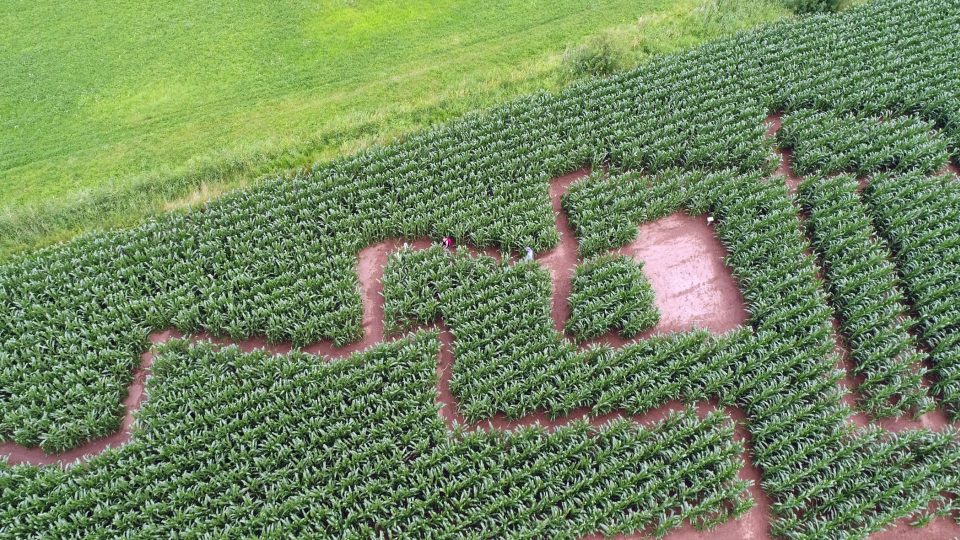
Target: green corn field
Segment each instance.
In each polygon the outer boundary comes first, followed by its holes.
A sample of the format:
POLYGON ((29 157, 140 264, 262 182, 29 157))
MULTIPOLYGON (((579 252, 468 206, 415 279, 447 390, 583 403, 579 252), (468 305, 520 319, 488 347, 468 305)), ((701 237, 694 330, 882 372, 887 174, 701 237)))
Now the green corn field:
POLYGON ((0 263, 0 445, 57 455, 121 431, 130 384, 145 352, 155 355, 129 440, 73 464, 43 465, 0 458, 0 538, 103 538, 123 537, 580 538, 590 534, 663 536, 688 525, 707 530, 741 519, 764 499, 772 538, 863 538, 894 527, 959 525, 960 462, 960 182, 960 0, 879 0, 844 13, 799 18, 713 42, 606 78, 584 80, 558 93, 538 93, 285 178, 272 179, 186 212, 163 215, 134 228, 89 235, 0 263), (749 315, 745 324, 720 335, 701 329, 637 338, 660 319, 643 261, 612 253, 637 238, 639 226, 678 212, 708 216, 749 315), (578 253, 570 266, 569 318, 555 322, 556 269, 546 262, 571 234, 578 253), (358 353, 317 355, 304 351, 321 342, 335 351, 370 336, 374 304, 386 337, 358 353), (358 270, 362 252, 396 240, 374 279, 358 270), (289 354, 271 354, 198 339, 291 345, 289 354), (551 179, 586 168, 589 172, 556 197, 551 179), (795 193, 777 170, 785 156, 803 179, 795 193), (624 346, 585 342, 608 335, 634 339, 624 346), (188 336, 155 346, 151 340, 165 330, 188 336), (945 415, 945 425, 932 430, 917 419, 945 415), (742 477, 747 459, 759 473, 758 482, 742 477), (909 423, 903 430, 882 428, 891 419, 909 423), (636 419, 673 407, 657 421, 636 419), (431 247, 401 246, 427 238, 431 247))

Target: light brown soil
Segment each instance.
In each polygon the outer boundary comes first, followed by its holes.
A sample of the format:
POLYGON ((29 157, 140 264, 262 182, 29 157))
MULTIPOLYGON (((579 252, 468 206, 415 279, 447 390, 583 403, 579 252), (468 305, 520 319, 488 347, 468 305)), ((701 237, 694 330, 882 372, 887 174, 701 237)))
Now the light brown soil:
POLYGON ((775 139, 782 126, 783 112, 775 112, 768 115, 764 123, 767 125, 766 137, 769 139, 775 139))
POLYGON ((929 524, 919 528, 911 525, 909 520, 903 519, 896 521, 893 527, 871 535, 869 540, 938 540, 955 539, 960 537, 960 527, 954 519, 949 517, 938 517, 929 524))
POLYGON ((716 236, 713 224, 708 222, 708 216, 691 216, 678 212, 661 219, 642 225, 636 240, 619 249, 619 253, 643 262, 643 270, 654 291, 656 306, 660 313, 660 320, 653 333, 666 334, 687 331, 693 328, 706 329, 718 334, 729 331, 745 323, 749 315, 744 306, 744 301, 738 285, 724 261, 727 255, 726 249, 716 236))
POLYGON ((554 320, 555 328, 558 332, 563 333, 565 325, 570 313, 568 299, 571 289, 572 278, 576 268, 578 257, 578 248, 575 234, 569 224, 568 218, 561 208, 561 197, 574 182, 590 174, 590 169, 581 169, 572 173, 556 178, 551 182, 549 191, 552 207, 556 217, 555 222, 556 228, 560 236, 560 242, 555 248, 536 257, 537 262, 550 271, 553 285, 552 308, 552 316, 554 320))

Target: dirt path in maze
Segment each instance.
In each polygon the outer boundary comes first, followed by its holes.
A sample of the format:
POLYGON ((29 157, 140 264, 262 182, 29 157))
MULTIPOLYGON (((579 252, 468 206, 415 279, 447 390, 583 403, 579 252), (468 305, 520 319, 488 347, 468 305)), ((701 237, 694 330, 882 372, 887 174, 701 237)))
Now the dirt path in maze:
MULTIPOLYGON (((737 284, 722 261, 726 253, 707 217, 677 213, 641 226, 637 239, 617 251, 644 263, 644 272, 653 287, 661 320, 656 326, 631 341, 611 333, 585 343, 584 347, 602 343, 615 347, 652 336, 684 331, 696 326, 719 334, 745 323, 748 316, 737 284)), ((9 442, 0 443, 0 456, 7 455, 10 463, 53 464, 69 465, 129 441, 135 413, 146 399, 145 385, 154 357, 154 347, 171 339, 187 337, 193 342, 208 341, 222 345, 235 345, 246 352, 261 349, 278 355, 291 352, 290 344, 271 344, 262 339, 234 341, 200 333, 187 336, 173 330, 150 334, 151 348, 143 353, 123 404, 125 411, 120 431, 60 454, 50 455, 9 442)), ((537 424, 553 429, 581 418, 597 426, 617 418, 626 418, 647 426, 684 407, 676 401, 641 415, 626 415, 616 412, 594 417, 586 408, 554 420, 541 411, 515 420, 499 415, 469 425, 459 413, 457 401, 449 389, 454 360, 454 337, 446 327, 438 323, 440 350, 437 366, 438 381, 437 398, 441 416, 448 426, 461 425, 469 430, 484 429, 507 430, 537 424)), ((328 342, 315 343, 302 350, 332 360, 340 359, 391 338, 384 333, 384 300, 380 281, 389 255, 406 244, 418 250, 430 246, 430 239, 408 240, 392 239, 364 248, 358 256, 357 270, 363 302, 363 339, 339 349, 328 342)), ((590 172, 585 169, 552 180, 549 193, 561 242, 553 249, 538 255, 535 260, 550 272, 553 284, 552 313, 555 328, 561 333, 570 311, 567 299, 578 258, 575 237, 559 201, 570 185, 590 172)), ((704 533, 685 525, 667 536, 675 540, 701 538, 734 539, 769 539, 770 501, 760 488, 760 474, 750 458, 750 438, 742 411, 729 407, 723 410, 736 421, 735 438, 745 443, 744 466, 739 477, 754 481, 750 491, 757 504, 747 515, 704 533)), ((945 538, 960 534, 960 528, 952 519, 940 518, 921 530, 910 527, 904 522, 871 538, 945 538)), ((892 432, 921 427, 940 429, 948 425, 945 415, 936 410, 915 421, 907 419, 875 421, 858 412, 850 420, 859 426, 873 423, 892 432)), ((781 158, 778 170, 793 194, 802 179, 792 171, 792 152, 776 149, 781 158)), ((845 385, 852 390, 856 388, 848 353, 837 331, 837 348, 846 374, 845 385)), ((774 137, 780 126, 781 115, 770 115, 768 136, 774 137)), ((716 402, 702 402, 696 407, 701 416, 718 409, 716 402)), ((483 250, 483 254, 501 258, 498 250, 483 250)), ((465 245, 456 247, 476 255, 481 253, 465 245)), ((848 403, 855 405, 855 394, 848 394, 848 403)), ((951 170, 960 175, 956 162, 950 164, 951 170)), ((617 538, 642 538, 641 533, 617 538)))
MULTIPOLYGON (((645 262, 644 270, 654 289, 661 320, 659 324, 631 341, 611 333, 583 344, 583 348, 601 343, 617 347, 654 335, 675 333, 697 327, 721 333, 743 324, 748 319, 738 288, 723 263, 726 252, 704 217, 693 217, 678 213, 643 226, 637 239, 618 251, 645 262)), ((155 347, 172 339, 186 338, 194 342, 208 341, 223 346, 234 345, 245 351, 264 350, 273 354, 285 354, 294 350, 289 343, 272 344, 261 338, 236 341, 202 332, 186 335, 175 330, 166 330, 149 335, 151 346, 142 356, 123 404, 125 412, 119 432, 89 442, 62 454, 46 454, 37 448, 26 448, 11 442, 0 443, 0 455, 8 455, 10 463, 48 464, 53 463, 69 464, 129 441, 134 414, 146 399, 145 384, 154 356, 155 347)), ((389 255, 405 246, 423 250, 431 245, 431 239, 391 239, 366 247, 358 256, 357 271, 363 303, 363 339, 343 347, 334 347, 328 340, 312 344, 301 350, 333 360, 343 358, 389 339, 384 330, 384 302, 381 280, 389 255)), ((550 272, 553 284, 552 315, 556 329, 561 333, 570 311, 567 299, 578 260, 576 238, 560 205, 561 198, 571 184, 589 174, 588 169, 581 170, 552 180, 549 191, 560 239, 557 247, 536 256, 536 261, 550 272)), ((449 389, 453 358, 453 336, 443 324, 438 324, 441 350, 438 366, 439 383, 438 400, 447 425, 459 424, 470 429, 510 429, 537 424, 553 429, 581 418, 600 425, 622 415, 615 413, 591 417, 589 409, 578 410, 561 418, 551 419, 541 411, 516 420, 496 416, 469 426, 457 410, 457 401, 449 389)), ((663 419, 672 412, 683 410, 683 404, 676 402, 645 414, 629 417, 640 423, 647 424, 663 419)), ((478 250, 461 244, 454 250, 466 250, 473 256, 486 255, 501 259, 501 253, 495 249, 478 250)), ((715 407, 705 404, 701 409, 704 414, 715 407)))
POLYGON ((960 159, 955 158, 948 163, 948 164, 944 169, 943 173, 951 173, 956 176, 960 177, 960 159))
MULTIPOLYGON (((683 331, 699 326, 720 334, 742 324, 748 319, 738 287, 722 262, 726 253, 705 216, 694 217, 679 213, 642 226, 637 239, 618 251, 645 262, 644 270, 654 289, 657 306, 661 313, 661 323, 635 339, 683 331)), ((143 353, 123 404, 125 412, 118 432, 89 442, 61 454, 47 454, 37 448, 26 448, 11 442, 0 443, 0 455, 7 455, 10 464, 26 463, 38 465, 58 463, 63 467, 82 462, 110 447, 118 447, 130 439, 136 413, 147 398, 145 386, 157 346, 172 339, 187 338, 194 342, 207 341, 224 346, 235 345, 245 351, 264 350, 274 354, 285 354, 292 350, 291 344, 272 344, 261 338, 237 341, 200 333, 187 336, 175 330, 166 330, 149 335, 151 347, 143 353)), ((627 418, 641 425, 651 425, 684 408, 681 402, 672 402, 641 415, 627 415, 617 412, 594 416, 587 407, 552 420, 545 412, 537 412, 518 419, 509 419, 501 414, 470 425, 459 413, 457 400, 449 390, 454 358, 453 336, 445 326, 439 324, 440 353, 437 365, 438 383, 437 400, 442 418, 449 427, 464 426, 467 430, 486 429, 508 430, 536 424, 552 429, 581 419, 598 426, 618 418, 627 418)), ((366 247, 358 256, 357 270, 363 303, 363 339, 339 349, 326 341, 305 347, 302 351, 335 360, 368 348, 389 338, 384 331, 384 303, 381 280, 389 255, 405 245, 418 249, 428 248, 430 239, 406 240, 392 239, 366 247)), ((585 169, 554 179, 549 192, 561 241, 555 248, 536 257, 537 262, 550 272, 553 284, 552 311, 555 327, 561 334, 570 311, 567 300, 578 259, 576 239, 560 206, 561 198, 571 184, 590 173, 585 169)), ((768 530, 769 502, 759 486, 760 472, 752 466, 749 451, 745 451, 743 457, 747 465, 741 472, 740 477, 754 482, 751 492, 758 504, 744 519, 725 524, 709 533, 699 533, 688 525, 669 535, 673 539, 704 538, 762 538, 756 532, 768 530)), ((749 447, 749 435, 743 423, 744 415, 737 409, 727 406, 724 411, 737 422, 735 437, 749 447)), ((613 333, 587 342, 583 347, 603 343, 618 348, 631 342, 613 333)), ((698 404, 697 411, 702 416, 719 409, 715 401, 698 404)), ((478 251, 467 246, 457 246, 476 256, 481 253, 500 258, 498 250, 478 251)))

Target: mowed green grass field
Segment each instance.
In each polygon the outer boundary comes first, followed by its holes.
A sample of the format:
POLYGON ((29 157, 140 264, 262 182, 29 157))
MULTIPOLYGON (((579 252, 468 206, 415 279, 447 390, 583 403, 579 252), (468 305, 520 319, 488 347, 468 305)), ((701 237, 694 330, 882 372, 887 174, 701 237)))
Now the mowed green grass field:
POLYGON ((749 0, 574 0, 483 2, 446 0, 418 1, 279 1, 267 3, 194 1, 116 2, 11 0, 0 5, 0 131, 0 256, 54 242, 84 231, 134 223, 153 213, 192 204, 265 175, 277 174, 400 136, 405 132, 541 88, 553 91, 573 78, 564 61, 564 52, 602 37, 614 46, 622 67, 756 24, 791 16, 781 2, 749 0))

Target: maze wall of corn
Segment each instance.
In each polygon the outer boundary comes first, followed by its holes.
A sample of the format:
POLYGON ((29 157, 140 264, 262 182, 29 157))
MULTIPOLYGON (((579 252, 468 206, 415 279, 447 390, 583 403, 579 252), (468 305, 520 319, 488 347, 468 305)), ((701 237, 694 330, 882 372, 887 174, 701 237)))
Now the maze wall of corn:
POLYGON ((106 538, 136 536, 581 538, 590 534, 660 536, 685 528, 708 529, 743 518, 763 494, 773 538, 861 538, 888 529, 955 521, 960 511, 960 291, 960 1, 956 0, 880 0, 838 15, 800 18, 715 42, 609 78, 579 83, 558 94, 539 94, 316 168, 294 179, 278 179, 127 230, 87 236, 0 265, 0 446, 58 455, 122 430, 127 393, 145 352, 155 356, 128 441, 73 463, 42 465, 0 458, 0 537, 106 538), (637 237, 640 225, 677 213, 708 217, 749 317, 727 333, 708 332, 692 320, 687 331, 646 334, 660 318, 643 261, 613 254, 637 237), (560 247, 570 231, 577 242, 567 320, 556 321, 551 299, 558 281, 540 257, 560 247), (369 335, 366 302, 381 302, 384 339, 362 352, 320 355, 298 351, 321 341, 337 352, 369 335), (394 240, 373 297, 357 272, 362 250, 394 240), (226 343, 254 339, 293 347, 289 354, 246 352, 226 343), (553 205, 552 178, 588 169, 553 205), (497 427, 535 414, 553 425, 497 427), (152 337, 166 330, 188 337, 155 346, 152 337), (590 343, 604 334, 619 334, 627 344, 590 343), (760 473, 756 484, 740 475, 748 460, 760 473), (637 417, 672 406, 661 418, 643 423, 637 417), (921 420, 933 414, 946 419, 934 429, 921 420), (450 353, 449 374, 437 363, 450 353))

